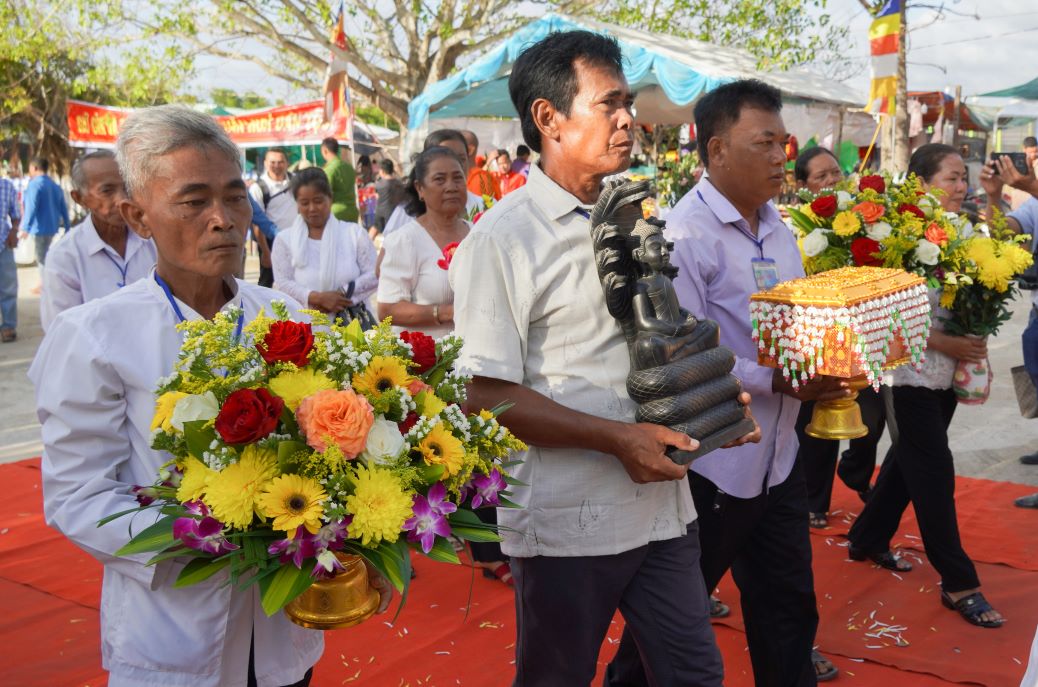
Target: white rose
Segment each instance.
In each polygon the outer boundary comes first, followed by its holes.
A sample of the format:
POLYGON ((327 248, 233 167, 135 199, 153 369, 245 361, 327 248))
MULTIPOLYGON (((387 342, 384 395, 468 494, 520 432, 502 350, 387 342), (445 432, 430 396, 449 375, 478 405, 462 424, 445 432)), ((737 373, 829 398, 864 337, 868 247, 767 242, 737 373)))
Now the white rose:
POLYGON ((853 196, 849 193, 845 191, 838 191, 836 195, 837 197, 839 210, 847 210, 853 203, 853 196))
POLYGON ((171 424, 179 433, 184 431, 184 423, 202 420, 207 421, 213 419, 218 415, 220 408, 218 401, 213 392, 209 391, 201 395, 189 395, 184 397, 177 402, 171 417, 171 424))
POLYGON ((805 255, 812 257, 816 256, 825 250, 829 245, 825 230, 821 229, 816 229, 803 238, 802 245, 805 255))
POLYGON ((394 458, 400 453, 405 441, 399 430, 397 423, 387 420, 383 417, 379 416, 375 421, 368 435, 366 444, 361 456, 366 460, 379 464, 385 462, 385 458, 394 458))
POLYGON ((927 218, 933 218, 935 207, 935 203, 931 196, 925 195, 918 199, 917 205, 923 212, 927 218))
POLYGON ((917 261, 925 265, 936 265, 940 256, 940 247, 933 243, 925 239, 920 239, 914 251, 914 256, 917 261))
POLYGON ((865 232, 870 239, 880 242, 889 237, 892 232, 892 226, 885 222, 878 222, 867 225, 865 232))

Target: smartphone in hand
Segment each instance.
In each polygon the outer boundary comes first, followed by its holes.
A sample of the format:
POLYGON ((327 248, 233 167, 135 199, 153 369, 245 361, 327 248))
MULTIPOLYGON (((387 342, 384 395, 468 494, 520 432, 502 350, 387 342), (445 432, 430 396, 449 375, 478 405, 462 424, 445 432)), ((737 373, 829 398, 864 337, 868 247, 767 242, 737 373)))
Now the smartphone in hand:
POLYGON ((1030 171, 1028 168, 1027 159, 1027 154, 1023 152, 996 152, 991 154, 991 160, 994 161, 1004 156, 1009 157, 1017 171, 1023 175, 1029 175, 1030 171))

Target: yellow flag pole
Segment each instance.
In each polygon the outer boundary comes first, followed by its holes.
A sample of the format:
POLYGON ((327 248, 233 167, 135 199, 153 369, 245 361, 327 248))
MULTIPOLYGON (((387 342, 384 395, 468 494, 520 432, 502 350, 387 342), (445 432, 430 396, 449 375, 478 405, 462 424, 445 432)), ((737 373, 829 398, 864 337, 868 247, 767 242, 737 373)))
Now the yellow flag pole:
POLYGON ((877 126, 869 146, 866 153, 859 166, 858 172, 859 176, 868 162, 874 148, 882 123, 882 115, 877 115, 877 126))

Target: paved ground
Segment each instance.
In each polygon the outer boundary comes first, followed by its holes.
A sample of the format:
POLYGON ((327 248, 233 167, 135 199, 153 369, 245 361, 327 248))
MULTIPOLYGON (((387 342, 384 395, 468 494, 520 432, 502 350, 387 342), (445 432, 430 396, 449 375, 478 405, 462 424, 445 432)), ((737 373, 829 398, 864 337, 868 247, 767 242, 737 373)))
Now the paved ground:
MULTIPOLYGON (((1038 449, 1038 421, 1026 421, 1019 415, 1010 375, 1010 368, 1021 363, 1020 338, 1027 319, 1031 300, 1027 296, 1015 302, 1014 317, 990 343, 991 359, 995 375, 991 399, 983 406, 960 406, 950 430, 957 471, 961 475, 1038 485, 1038 466, 1025 466, 1019 463, 1019 456, 1038 449)), ((16 343, 0 345, 0 397, 3 401, 0 417, 0 464, 40 454, 39 429, 35 416, 33 391, 26 373, 42 336, 38 314, 38 298, 29 292, 38 282, 36 268, 19 268, 19 339, 16 343)), ((250 258, 245 276, 254 282, 257 272, 256 259, 250 258)), ((888 443, 885 437, 879 448, 882 456, 888 443)))

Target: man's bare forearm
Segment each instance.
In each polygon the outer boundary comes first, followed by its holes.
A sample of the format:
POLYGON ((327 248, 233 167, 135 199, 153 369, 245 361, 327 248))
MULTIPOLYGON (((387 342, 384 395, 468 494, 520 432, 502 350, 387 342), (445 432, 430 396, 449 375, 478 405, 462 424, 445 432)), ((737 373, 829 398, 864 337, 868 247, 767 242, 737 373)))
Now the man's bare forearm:
POLYGON ((468 404, 471 409, 492 408, 502 403, 514 404, 498 419, 514 434, 528 444, 546 448, 585 448, 615 455, 623 423, 597 417, 568 408, 537 392, 519 384, 486 377, 475 377, 469 388, 468 404))

